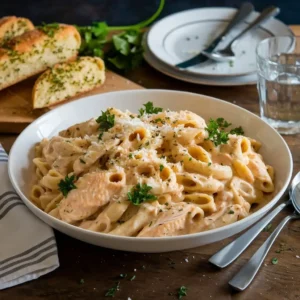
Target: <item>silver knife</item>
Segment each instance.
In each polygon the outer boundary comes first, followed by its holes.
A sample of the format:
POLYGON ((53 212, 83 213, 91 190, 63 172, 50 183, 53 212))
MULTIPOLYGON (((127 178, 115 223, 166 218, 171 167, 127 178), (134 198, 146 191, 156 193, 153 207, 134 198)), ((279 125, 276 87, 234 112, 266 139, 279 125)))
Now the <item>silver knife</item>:
MULTIPOLYGON (((252 4, 248 2, 246 2, 242 4, 240 8, 226 28, 207 48, 202 50, 206 52, 207 53, 213 52, 220 42, 225 39, 230 32, 235 27, 247 18, 254 10, 254 8, 252 4)), ((204 55, 200 53, 194 57, 186 61, 180 63, 176 65, 176 67, 181 68, 187 68, 194 65, 204 62, 209 59, 204 55)))

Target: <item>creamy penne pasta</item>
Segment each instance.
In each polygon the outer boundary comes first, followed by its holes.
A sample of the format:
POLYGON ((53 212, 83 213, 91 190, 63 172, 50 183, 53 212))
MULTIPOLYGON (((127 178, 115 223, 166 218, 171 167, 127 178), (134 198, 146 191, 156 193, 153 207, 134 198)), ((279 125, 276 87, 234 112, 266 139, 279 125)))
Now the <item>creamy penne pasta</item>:
POLYGON ((207 124, 204 119, 189 111, 176 112, 153 107, 153 103, 147 102, 137 115, 128 111, 123 112, 115 108, 109 108, 98 117, 72 126, 49 139, 43 139, 36 147, 34 162, 35 168, 35 181, 31 191, 31 201, 45 212, 58 219, 73 225, 89 230, 114 235, 141 237, 156 237, 182 235, 203 231, 230 224, 248 216, 251 212, 251 208, 264 203, 274 190, 274 169, 264 162, 262 155, 258 153, 261 143, 244 135, 240 127, 230 131, 226 128, 232 125, 220 117, 216 122, 209 120, 207 124))

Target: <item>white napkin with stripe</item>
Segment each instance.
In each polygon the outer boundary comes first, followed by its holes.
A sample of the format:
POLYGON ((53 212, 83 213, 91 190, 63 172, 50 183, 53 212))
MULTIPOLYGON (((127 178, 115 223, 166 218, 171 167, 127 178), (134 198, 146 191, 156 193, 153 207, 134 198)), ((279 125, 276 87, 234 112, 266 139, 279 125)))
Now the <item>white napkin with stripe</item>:
POLYGON ((31 213, 13 189, 9 180, 7 167, 8 163, 8 157, 0 143, 0 290, 7 288, 35 279, 56 269, 59 265, 56 242, 52 228, 44 223, 31 213))

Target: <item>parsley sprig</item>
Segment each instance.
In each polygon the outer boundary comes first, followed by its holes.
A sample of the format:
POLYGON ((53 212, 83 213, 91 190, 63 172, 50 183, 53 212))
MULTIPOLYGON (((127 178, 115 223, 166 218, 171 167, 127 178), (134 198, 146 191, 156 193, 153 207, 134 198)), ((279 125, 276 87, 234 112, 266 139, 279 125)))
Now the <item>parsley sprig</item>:
POLYGON ((187 296, 187 288, 185 286, 181 286, 178 291, 178 299, 182 299, 182 297, 187 296))
POLYGON ((79 51, 79 55, 96 56, 104 58, 107 64, 110 68, 127 71, 137 67, 141 62, 143 58, 143 53, 142 40, 143 34, 142 29, 152 23, 160 14, 165 4, 165 0, 161 0, 157 11, 149 18, 137 24, 126 26, 109 26, 104 22, 95 22, 90 26, 78 26, 77 28, 81 35, 82 43, 79 51), (113 31, 122 31, 118 34, 114 34, 111 39, 108 39, 108 34, 113 31))
POLYGON ((138 116, 142 116, 146 113, 147 114, 156 114, 163 111, 163 109, 159 107, 154 107, 152 102, 146 102, 148 103, 142 105, 146 108, 143 108, 139 109, 139 111, 140 115, 138 116))
POLYGON ((153 201, 157 199, 157 197, 149 192, 152 188, 153 187, 146 185, 148 184, 142 184, 138 183, 135 187, 132 188, 130 192, 127 193, 128 200, 134 204, 135 205, 139 205, 144 202, 151 201, 153 201))
POLYGON ((102 110, 102 114, 96 119, 96 122, 100 124, 99 128, 102 132, 105 131, 106 131, 114 126, 115 122, 115 115, 110 113, 110 111, 109 109, 104 112, 102 110))
POLYGON ((208 132, 208 136, 207 140, 210 140, 214 142, 215 146, 216 146, 227 143, 229 139, 229 134, 233 134, 242 135, 244 134, 242 127, 238 127, 233 129, 228 132, 224 131, 227 128, 232 125, 232 124, 228 122, 222 118, 217 118, 216 120, 212 119, 210 119, 206 128, 204 129, 208 132))
POLYGON ((67 197, 68 193, 73 189, 75 189, 77 188, 74 182, 76 179, 75 175, 70 176, 70 177, 67 175, 64 180, 61 180, 58 185, 59 189, 62 193, 64 197, 67 197))

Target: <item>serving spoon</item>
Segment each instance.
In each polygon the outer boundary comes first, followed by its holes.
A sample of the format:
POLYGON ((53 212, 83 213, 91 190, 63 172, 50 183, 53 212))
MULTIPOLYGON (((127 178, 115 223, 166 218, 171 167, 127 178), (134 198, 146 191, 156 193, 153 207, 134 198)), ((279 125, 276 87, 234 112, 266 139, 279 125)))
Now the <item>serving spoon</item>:
POLYGON ((294 189, 293 188, 291 199, 293 206, 295 210, 292 214, 284 218, 269 237, 255 253, 251 258, 234 277, 230 280, 229 284, 238 291, 242 291, 247 288, 254 278, 258 271, 263 261, 272 245, 283 228, 287 222, 293 219, 300 219, 300 183, 298 183, 294 189))
POLYGON ((240 256, 244 251, 251 243, 270 222, 287 206, 291 204, 292 194, 293 191, 300 182, 300 172, 298 172, 293 179, 289 189, 289 200, 281 204, 275 209, 252 227, 247 231, 232 242, 223 248, 215 254, 209 259, 209 262, 215 265, 220 268, 223 268, 227 266, 240 256))
POLYGON ((235 59, 235 54, 232 49, 232 47, 237 41, 239 39, 250 31, 256 28, 264 22, 268 20, 269 18, 274 17, 279 14, 280 10, 279 8, 274 6, 271 6, 262 11, 262 12, 258 18, 256 19, 246 28, 225 47, 224 49, 216 51, 210 52, 205 50, 201 52, 202 54, 215 61, 221 62, 232 61, 235 59))

